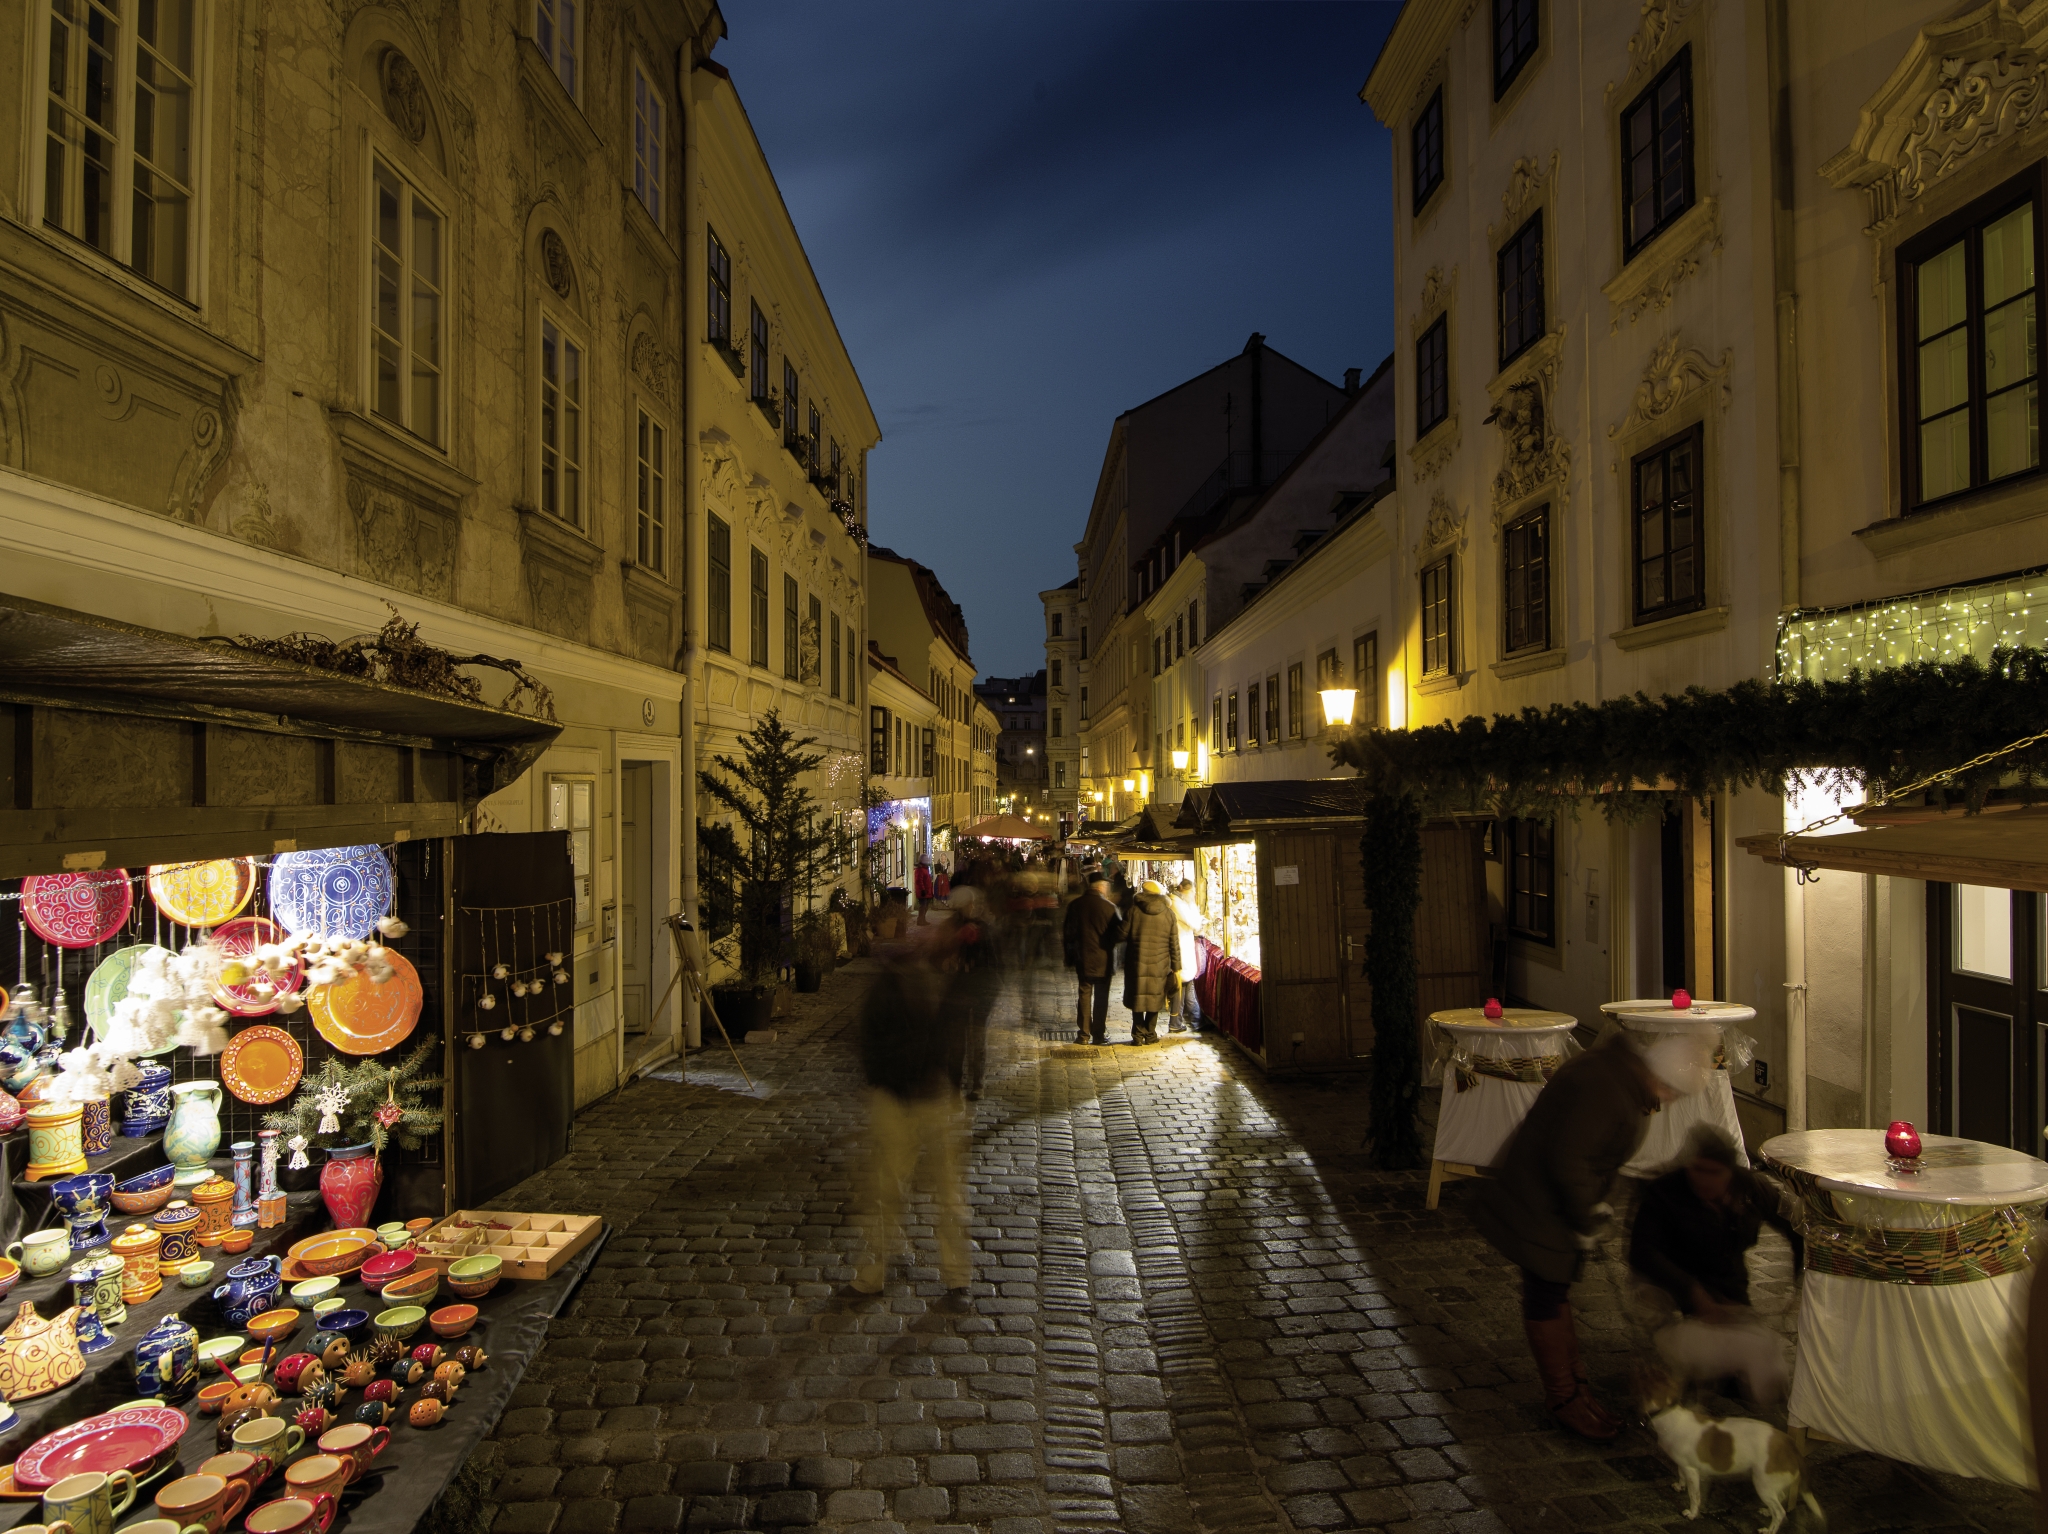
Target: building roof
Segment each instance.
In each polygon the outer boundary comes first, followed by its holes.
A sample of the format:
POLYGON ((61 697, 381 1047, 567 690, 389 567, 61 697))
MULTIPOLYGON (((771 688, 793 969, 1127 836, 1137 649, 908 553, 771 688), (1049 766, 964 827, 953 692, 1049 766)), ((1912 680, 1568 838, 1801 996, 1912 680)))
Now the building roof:
POLYGON ((934 634, 942 639, 965 661, 971 662, 968 628, 961 607, 951 597, 934 572, 922 563, 882 546, 870 544, 870 559, 881 559, 904 566, 908 569, 927 621, 934 634))
POLYGON ((1247 836, 1255 829, 1274 824, 1328 823, 1363 820, 1365 795, 1354 777, 1299 780, 1249 780, 1218 783, 1188 790, 1174 825, 1204 838, 1247 836))
POLYGON ((893 657, 883 654, 876 641, 869 639, 868 644, 868 661, 873 669, 884 672, 898 680, 920 696, 930 699, 930 694, 927 689, 911 681, 900 668, 893 657))

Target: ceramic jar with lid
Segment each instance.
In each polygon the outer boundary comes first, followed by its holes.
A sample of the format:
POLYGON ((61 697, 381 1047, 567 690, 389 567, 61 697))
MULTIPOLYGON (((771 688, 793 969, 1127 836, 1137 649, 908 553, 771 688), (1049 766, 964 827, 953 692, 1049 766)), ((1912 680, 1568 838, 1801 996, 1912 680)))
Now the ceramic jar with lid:
POLYGON ((170 1090, 172 1074, 168 1066, 152 1062, 139 1064, 142 1080, 126 1094, 121 1130, 124 1137, 139 1137, 156 1133, 164 1128, 170 1114, 170 1090))
POLYGON ((30 1159, 25 1176, 32 1181, 77 1175, 88 1170, 81 1142, 80 1128, 82 1109, 78 1103, 38 1102, 27 1113, 30 1143, 30 1159))
POLYGON ((196 1383, 198 1372, 197 1356, 198 1338, 196 1330, 174 1314, 166 1316, 138 1341, 132 1353, 137 1392, 139 1397, 160 1397, 166 1401, 175 1401, 190 1393, 196 1383))
POLYGON ((200 1210, 181 1198, 172 1202, 153 1216, 151 1223, 161 1238, 158 1259, 158 1274, 168 1277, 181 1273, 183 1269, 199 1259, 196 1235, 202 1218, 200 1210))
POLYGON ((84 1152, 90 1156, 110 1149, 113 1131, 109 1100, 105 1097, 95 1097, 81 1103, 81 1145, 84 1152))
POLYGON ((159 1271, 160 1232, 149 1223, 134 1223, 112 1241, 111 1252, 123 1260, 122 1299, 127 1304, 138 1304, 154 1296, 162 1287, 159 1271))
POLYGON ((215 1175, 192 1189, 188 1197, 201 1213, 197 1233, 199 1237, 224 1235, 233 1228, 233 1208, 236 1192, 234 1184, 215 1175))

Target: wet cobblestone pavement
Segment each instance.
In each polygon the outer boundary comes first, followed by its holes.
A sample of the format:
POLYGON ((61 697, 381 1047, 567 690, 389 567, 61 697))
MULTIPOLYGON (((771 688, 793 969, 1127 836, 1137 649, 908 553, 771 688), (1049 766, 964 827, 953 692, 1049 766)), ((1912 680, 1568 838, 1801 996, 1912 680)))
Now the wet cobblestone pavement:
MULTIPOLYGON (((976 1280, 967 1306, 948 1309, 935 1265, 897 1269, 881 1298, 849 1297, 864 1123, 853 1010, 873 969, 864 961, 834 975, 764 1042, 741 1047, 758 1086, 749 1093, 721 1049, 625 1089, 580 1117, 570 1157, 496 1201, 500 1207, 598 1210, 615 1230, 481 1454, 493 1478, 495 1534, 595 1534, 676 1529, 1041 1534, 1398 1530, 1408 1534, 1526 1530, 1756 1530, 1761 1509, 1745 1480, 1716 1483, 1693 1523, 1644 1429, 1597 1448, 1556 1431, 1542 1410, 1507 1269, 1471 1229, 1461 1183, 1426 1213, 1423 1175, 1374 1173, 1361 1152, 1355 1085, 1274 1084, 1214 1036, 1173 1036, 1149 1050, 1046 1042, 1071 1019, 1071 983, 1057 970, 1030 976, 997 1011, 970 1172, 976 1280)), ((1817 1444, 1808 1477, 1836 1534, 1886 1530, 2026 1530, 2032 1518, 2022 1494, 1817 1444)), ((1617 1409, 1648 1330, 1629 1309, 1613 1242, 1573 1297, 1596 1386, 1617 1409)), ((1758 1254, 1757 1304, 1789 1328, 1789 1253, 1770 1232, 1758 1254)), ((937 1263, 933 1231, 913 1225, 921 1263, 937 1263)), ((1111 1039, 1128 1038, 1128 1017, 1113 1009, 1111 1039)))

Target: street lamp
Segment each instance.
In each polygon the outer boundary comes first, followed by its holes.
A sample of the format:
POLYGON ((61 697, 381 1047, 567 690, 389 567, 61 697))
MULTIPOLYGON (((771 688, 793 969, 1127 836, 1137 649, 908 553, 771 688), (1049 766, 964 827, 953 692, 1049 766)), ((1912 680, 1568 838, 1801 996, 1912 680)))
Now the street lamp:
POLYGON ((1348 728, 1353 719, 1358 690, 1350 688, 1330 688, 1321 690, 1319 694, 1326 725, 1335 728, 1348 728))
POLYGON ((1136 785, 1134 780, 1130 778, 1126 778, 1122 780, 1122 791, 1127 794, 1135 791, 1136 785))
POLYGON ((1176 773, 1183 773, 1187 770, 1190 758, 1189 752, 1184 749, 1175 749, 1170 754, 1173 767, 1176 773))

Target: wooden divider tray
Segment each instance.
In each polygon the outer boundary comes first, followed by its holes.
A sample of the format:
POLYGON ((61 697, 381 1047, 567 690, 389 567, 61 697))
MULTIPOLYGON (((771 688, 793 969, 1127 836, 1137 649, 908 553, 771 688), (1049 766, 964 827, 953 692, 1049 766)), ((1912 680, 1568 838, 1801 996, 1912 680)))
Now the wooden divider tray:
POLYGON ((602 1217, 588 1215, 459 1210, 423 1232, 414 1244, 420 1267, 441 1270, 466 1257, 497 1254, 502 1260, 504 1277, 537 1282, 553 1276, 570 1257, 594 1240, 602 1226, 602 1217))

